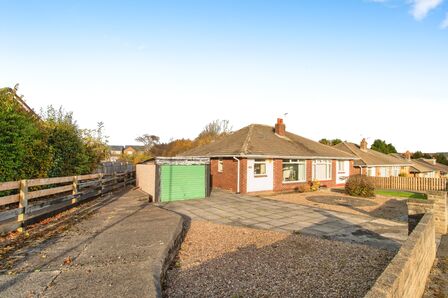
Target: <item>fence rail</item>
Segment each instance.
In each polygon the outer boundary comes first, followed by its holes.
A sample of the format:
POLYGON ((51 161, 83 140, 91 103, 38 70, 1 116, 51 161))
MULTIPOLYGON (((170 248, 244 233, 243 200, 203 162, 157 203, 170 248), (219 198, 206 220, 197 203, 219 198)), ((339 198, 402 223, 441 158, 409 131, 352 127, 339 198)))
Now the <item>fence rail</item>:
POLYGON ((429 191, 433 190, 446 191, 448 190, 448 178, 434 178, 412 177, 370 177, 374 183, 376 188, 387 189, 399 190, 420 191, 429 191))
POLYGON ((114 172, 106 174, 102 173, 78 176, 61 177, 51 178, 25 180, 8 182, 0 182, 0 234, 14 230, 23 231, 26 224, 51 215, 61 210, 70 208, 87 199, 102 195, 129 185, 135 185, 135 171, 127 171, 127 167, 124 172, 120 173, 114 172))

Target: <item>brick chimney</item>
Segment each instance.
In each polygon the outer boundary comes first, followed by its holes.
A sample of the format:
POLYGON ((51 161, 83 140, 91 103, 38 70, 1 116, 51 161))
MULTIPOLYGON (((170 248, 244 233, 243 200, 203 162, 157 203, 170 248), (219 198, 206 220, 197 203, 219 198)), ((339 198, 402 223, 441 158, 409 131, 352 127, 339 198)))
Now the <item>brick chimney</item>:
POLYGON ((285 124, 283 123, 283 119, 279 118, 277 118, 277 123, 275 125, 275 133, 281 136, 285 136, 286 134, 285 124))
POLYGON ((410 151, 409 150, 405 152, 404 155, 405 159, 410 160, 411 160, 412 155, 410 151))
POLYGON ((360 144, 360 149, 366 151, 367 151, 367 148, 368 144, 365 138, 363 138, 360 144))

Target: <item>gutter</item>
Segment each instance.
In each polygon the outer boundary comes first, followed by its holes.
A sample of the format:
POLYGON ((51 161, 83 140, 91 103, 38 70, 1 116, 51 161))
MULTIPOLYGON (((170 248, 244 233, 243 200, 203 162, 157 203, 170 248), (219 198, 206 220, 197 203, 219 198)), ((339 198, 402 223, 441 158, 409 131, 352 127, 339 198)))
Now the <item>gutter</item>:
POLYGON ((362 158, 356 157, 337 157, 327 156, 329 157, 321 156, 298 156, 264 155, 247 155, 243 154, 237 155, 228 155, 222 154, 224 155, 214 155, 188 156, 191 157, 197 157, 220 158, 236 158, 234 157, 253 159, 291 159, 314 160, 321 160, 325 159, 325 160, 329 159, 334 160, 359 160, 362 158))
POLYGON ((238 195, 240 192, 240 159, 236 158, 238 157, 233 156, 233 159, 237 161, 237 191, 236 191, 238 195))

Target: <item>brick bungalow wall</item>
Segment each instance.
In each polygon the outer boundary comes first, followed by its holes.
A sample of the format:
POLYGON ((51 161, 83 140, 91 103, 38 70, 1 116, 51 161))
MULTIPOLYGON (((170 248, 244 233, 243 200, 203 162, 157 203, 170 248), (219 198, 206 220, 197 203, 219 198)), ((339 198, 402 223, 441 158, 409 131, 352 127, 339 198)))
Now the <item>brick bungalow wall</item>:
MULTIPOLYGON (((237 191, 237 161, 231 158, 223 158, 223 172, 218 172, 218 159, 211 159, 211 178, 212 188, 218 188, 235 192, 237 191)), ((312 160, 306 160, 306 172, 307 182, 295 183, 283 183, 282 159, 275 159, 274 164, 273 191, 291 191, 298 190, 300 186, 305 184, 312 180, 312 160)), ((246 193, 247 189, 247 159, 240 159, 240 193, 246 193)), ((338 186, 336 183, 336 174, 337 168, 336 161, 332 160, 332 180, 326 181, 321 181, 321 186, 330 187, 338 186)), ((354 162, 350 160, 350 175, 357 172, 357 168, 354 168, 354 162)))
POLYGON ((211 182, 212 188, 218 188, 235 192, 237 191, 236 183, 237 179, 237 161, 233 159, 223 159, 223 172, 218 172, 218 159, 211 159, 211 170, 210 168, 211 176, 211 182))

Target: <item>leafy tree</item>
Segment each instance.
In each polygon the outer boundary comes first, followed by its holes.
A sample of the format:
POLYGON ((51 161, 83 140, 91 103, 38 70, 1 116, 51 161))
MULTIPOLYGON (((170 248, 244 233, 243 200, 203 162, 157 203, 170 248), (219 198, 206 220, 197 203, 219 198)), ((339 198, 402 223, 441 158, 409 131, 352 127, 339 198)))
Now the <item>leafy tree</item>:
POLYGON ((52 161, 52 152, 47 143, 47 136, 45 132, 42 128, 42 123, 28 112, 24 111, 16 99, 17 96, 16 89, 4 88, 0 90, 0 181, 7 181, 32 178, 45 177, 52 161))
POLYGON ((324 138, 318 141, 320 142, 320 143, 331 146, 338 145, 336 144, 342 143, 342 140, 338 138, 334 139, 329 139, 331 140, 324 138))
POLYGON ((107 145, 108 137, 103 135, 104 126, 104 122, 98 122, 96 129, 85 129, 81 130, 81 134, 85 149, 85 152, 88 158, 88 167, 91 173, 97 168, 100 163, 108 157, 110 153, 107 145))
POLYGON ((89 157, 86 152, 86 149, 83 142, 81 131, 74 120, 71 112, 65 112, 62 108, 56 109, 50 105, 46 111, 42 112, 42 118, 45 119, 45 123, 48 134, 48 144, 53 150, 53 161, 52 166, 48 174, 50 177, 71 176, 71 175, 86 174, 91 172, 91 165, 89 165, 89 157))
POLYGON ((373 143, 371 147, 372 151, 373 150, 387 154, 393 153, 397 153, 397 151, 395 147, 390 143, 386 143, 386 141, 378 139, 376 139, 373 143))
POLYGON ((446 156, 446 155, 439 153, 435 156, 437 162, 441 164, 448 165, 448 160, 446 156))
POLYGON ((422 153, 422 151, 417 151, 413 153, 411 157, 413 159, 425 158, 426 159, 430 159, 433 157, 430 154, 426 153, 422 153))

